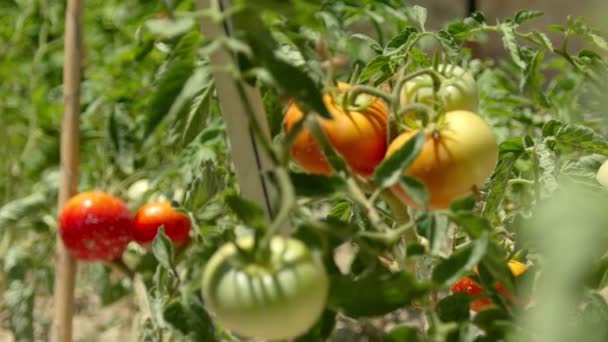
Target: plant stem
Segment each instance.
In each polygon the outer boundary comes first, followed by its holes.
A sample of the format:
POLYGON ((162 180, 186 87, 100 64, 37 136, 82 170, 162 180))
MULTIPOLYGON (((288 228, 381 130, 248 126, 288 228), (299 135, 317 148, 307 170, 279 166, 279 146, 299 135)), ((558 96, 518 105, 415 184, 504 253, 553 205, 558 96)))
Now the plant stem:
POLYGON ((356 104, 357 97, 361 94, 366 94, 374 96, 382 99, 389 104, 393 102, 393 97, 385 92, 376 88, 369 86, 362 85, 358 85, 351 88, 348 93, 348 103, 352 105, 352 104, 356 104))
MULTIPOLYGON (((407 206, 400 201, 390 190, 385 190, 380 193, 381 198, 388 204, 392 211, 396 221, 398 224, 403 226, 411 224, 411 219, 409 215, 407 206)), ((416 277, 416 260, 407 257, 407 251, 404 252, 402 258, 397 259, 401 268, 411 273, 416 277)), ((405 247, 408 243, 419 242, 415 229, 406 229, 403 234, 405 241, 405 247)))
POLYGON ((261 241, 261 246, 262 250, 267 249, 272 238, 272 237, 278 233, 288 219, 291 210, 295 204, 295 192, 287 171, 282 168, 277 168, 275 171, 276 179, 279 186, 281 206, 271 225, 261 241))

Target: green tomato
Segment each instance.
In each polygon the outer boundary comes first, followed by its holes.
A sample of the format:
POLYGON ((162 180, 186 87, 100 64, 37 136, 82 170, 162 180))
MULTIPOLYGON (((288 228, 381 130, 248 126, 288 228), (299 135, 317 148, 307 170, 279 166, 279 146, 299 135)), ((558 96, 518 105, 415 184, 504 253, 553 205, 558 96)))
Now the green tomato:
POLYGON ((596 180, 602 185, 606 187, 608 187, 608 161, 605 161, 601 166, 597 172, 596 176, 596 180))
MULTIPOLYGON (((467 71, 460 67, 455 65, 445 65, 439 64, 437 70, 443 83, 437 93, 438 98, 446 112, 458 110, 465 110, 473 112, 478 112, 478 91, 476 82, 472 75, 467 71)), ((417 102, 433 107, 433 82, 431 76, 425 74, 414 78, 405 83, 401 91, 401 95, 400 99, 401 105, 405 105, 417 102)))
MULTIPOLYGON (((210 259, 204 271, 202 285, 205 304, 216 315, 216 320, 226 328, 240 335, 271 340, 289 339, 307 332, 319 318, 325 306, 329 288, 329 282, 324 266, 301 241, 277 236, 271 239, 268 258, 263 262, 251 260, 238 251, 233 242, 223 245, 210 259)), ((251 251, 253 244, 252 237, 241 237, 235 242, 242 250, 251 251)))

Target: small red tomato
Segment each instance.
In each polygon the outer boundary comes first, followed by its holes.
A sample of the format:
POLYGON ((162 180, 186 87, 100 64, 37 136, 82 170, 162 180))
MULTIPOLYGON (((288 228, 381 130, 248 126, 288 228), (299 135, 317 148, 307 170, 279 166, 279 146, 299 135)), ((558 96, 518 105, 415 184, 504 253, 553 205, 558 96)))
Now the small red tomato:
POLYGON ((183 213, 177 211, 173 209, 169 201, 159 201, 146 204, 137 211, 133 227, 132 234, 135 240, 144 247, 155 239, 159 226, 164 226, 165 233, 173 242, 177 246, 184 245, 189 239, 189 234, 191 227, 191 223, 189 217, 183 213))
POLYGON ((59 216, 59 232, 65 246, 75 258, 85 261, 107 261, 115 259, 121 256, 131 239, 130 231, 133 220, 131 212, 122 201, 103 192, 93 191, 78 194, 67 201, 59 216))
MULTIPOLYGON (((468 277, 463 277, 451 287, 452 293, 466 292, 472 297, 477 297, 484 292, 481 286, 468 277)), ((517 277, 524 273, 527 269, 526 265, 515 260, 509 260, 508 266, 513 276, 517 277)), ((471 310, 478 312, 490 306, 492 301, 486 297, 475 299, 471 304, 471 310)), ((497 291, 514 303, 518 302, 512 294, 507 291, 501 283, 497 283, 496 286, 497 291)), ((477 268, 475 267, 473 272, 477 273, 477 268)))

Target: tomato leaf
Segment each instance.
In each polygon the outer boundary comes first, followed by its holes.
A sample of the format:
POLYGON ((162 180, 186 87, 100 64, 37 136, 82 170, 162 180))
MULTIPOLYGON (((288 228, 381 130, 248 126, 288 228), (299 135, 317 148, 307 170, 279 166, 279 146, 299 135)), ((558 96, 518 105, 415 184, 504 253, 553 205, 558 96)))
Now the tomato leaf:
POLYGON ((357 82, 360 83, 364 83, 370 80, 372 76, 373 76, 380 71, 386 66, 390 64, 390 58, 383 55, 379 55, 373 59, 368 63, 365 66, 362 70, 357 82))
POLYGON ((352 318, 367 317, 382 315, 409 304, 415 299, 420 297, 428 292, 430 288, 427 284, 417 283, 414 278, 410 273, 404 272, 392 273, 386 270, 377 270, 369 274, 358 279, 353 279, 349 276, 345 275, 336 275, 331 278, 331 287, 328 301, 328 305, 333 308, 352 318))
POLYGON ((523 71, 526 67, 526 63, 522 58, 520 52, 520 46, 517 42, 515 35, 515 28, 513 23, 509 22, 504 22, 498 26, 503 34, 503 43, 506 49, 510 54, 515 64, 523 71))
POLYGON ((420 153, 425 142, 426 137, 424 132, 421 129, 415 136, 410 139, 394 153, 390 156, 384 159, 382 163, 378 165, 374 173, 373 177, 380 187, 385 188, 389 187, 397 183, 403 176, 404 171, 411 165, 420 153))
POLYGON ((497 329, 502 329, 505 327, 501 327, 502 323, 507 323, 510 318, 507 312, 498 308, 489 308, 478 313, 473 320, 474 324, 483 330, 487 332, 492 332, 497 329))
POLYGON ((154 255, 158 261, 160 265, 169 271, 174 271, 174 254, 173 245, 171 241, 167 236, 164 231, 164 227, 162 225, 158 230, 156 235, 152 243, 152 250, 154 255))
POLYGON ((545 14, 541 11, 533 10, 520 10, 515 14, 514 18, 515 24, 516 22, 519 26, 520 25, 526 22, 543 16, 545 14))
POLYGON ((435 284, 442 286, 448 286, 452 284, 467 273, 471 271, 476 264, 481 260, 486 252, 488 245, 488 237, 486 233, 481 239, 473 240, 467 245, 453 253, 450 257, 439 262, 432 272, 432 279, 435 284))
POLYGON ((561 150, 568 151, 577 150, 589 153, 596 153, 608 155, 608 140, 603 136, 597 133, 592 129, 583 125, 567 124, 558 129, 555 135, 556 142, 561 150))
POLYGON ((247 225, 253 228, 260 229, 265 229, 265 214, 262 208, 256 203, 233 193, 228 193, 225 197, 225 202, 238 217, 242 221, 247 225))
POLYGON ((464 229, 470 237, 474 239, 478 238, 482 236, 486 233, 492 231, 492 227, 489 221, 475 213, 470 211, 459 211, 455 212, 451 212, 448 217, 455 223, 464 229))
POLYGON ((329 196, 336 192, 342 190, 345 185, 344 181, 341 177, 335 176, 324 176, 300 173, 290 173, 290 177, 295 189, 297 196, 310 197, 318 197, 329 196))
POLYGON ((425 32, 425 26, 427 19, 427 9, 418 5, 415 5, 409 8, 407 12, 407 16, 413 26, 417 26, 418 31, 425 32))
POLYGON ((456 322, 465 321, 469 320, 470 316, 470 311, 469 309, 471 301, 471 298, 468 293, 464 292, 460 292, 455 294, 448 296, 439 301, 437 305, 437 313, 440 319, 445 322, 456 322))
POLYGON ((400 186, 405 192, 415 203, 424 208, 428 206, 429 194, 425 185, 415 177, 405 176, 404 174, 399 182, 400 186))
POLYGON ((309 120, 309 127, 314 136, 316 140, 319 144, 322 150, 325 157, 331 166, 335 171, 345 171, 347 167, 346 163, 342 157, 338 152, 334 150, 325 133, 316 119, 309 120))
POLYGON ((413 326, 401 325, 396 327, 395 327, 386 335, 384 337, 382 341, 385 342, 418 342, 422 340, 419 333, 417 328, 413 326))
POLYGON ((152 98, 149 103, 147 119, 144 128, 144 137, 148 137, 168 114, 175 100, 180 93, 183 87, 194 71, 194 63, 196 59, 196 52, 200 39, 200 35, 193 31, 182 37, 177 45, 171 54, 170 58, 157 81, 157 85, 152 98))
POLYGON ((490 184, 482 213, 483 217, 492 222, 497 215, 497 211, 504 197, 511 174, 517 158, 513 152, 508 152, 502 156, 497 166, 490 184))

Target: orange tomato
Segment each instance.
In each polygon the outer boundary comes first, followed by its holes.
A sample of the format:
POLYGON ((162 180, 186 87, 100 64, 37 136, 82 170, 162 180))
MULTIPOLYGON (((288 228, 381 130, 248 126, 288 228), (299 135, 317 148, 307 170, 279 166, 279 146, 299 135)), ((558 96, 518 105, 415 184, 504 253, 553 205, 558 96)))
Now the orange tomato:
POLYGON ((160 201, 146 204, 139 209, 136 214, 132 230, 133 237, 139 244, 145 246, 152 242, 155 237, 160 226, 164 226, 165 233, 174 244, 178 246, 186 243, 189 239, 189 234, 191 227, 191 223, 189 217, 183 213, 177 211, 173 209, 169 201, 160 201))
MULTIPOLYGON (((430 197, 428 205, 429 209, 447 209, 453 200, 469 194, 474 186, 481 187, 494 170, 498 157, 498 147, 495 134, 490 126, 480 117, 472 112, 459 110, 447 112, 436 132, 428 132, 426 141, 419 156, 407 170, 406 174, 417 178, 423 182, 429 192, 430 197)), ((416 131, 408 131, 397 137, 388 148, 387 156, 391 155, 416 134, 416 131)), ((405 192, 400 186, 396 185, 391 189, 399 198, 410 206, 419 207, 405 192)))
MULTIPOLYGON (((452 293, 466 292, 472 297, 477 297, 484 292, 481 286, 470 278, 468 277, 463 277, 451 287, 452 293)), ((508 266, 513 276, 517 277, 524 273, 527 269, 527 265, 514 260, 509 260, 508 266)), ((485 309, 491 305, 491 300, 486 297, 475 299, 471 304, 471 310, 478 312, 485 309)), ((512 294, 507 291, 501 283, 497 283, 496 286, 497 291, 499 292, 513 303, 517 303, 517 301, 512 294)), ((477 268, 475 267, 473 272, 477 273, 477 268)))
MULTIPOLYGON (((365 95, 360 95, 356 105, 345 111, 341 105, 341 97, 350 86, 345 83, 338 83, 339 91, 325 93, 323 99, 325 105, 333 119, 326 119, 316 115, 316 117, 334 149, 343 157, 353 171, 364 176, 369 176, 374 172, 375 168, 382 160, 386 151, 388 109, 380 99, 365 95)), ((294 161, 303 168, 306 172, 314 174, 329 175, 333 172, 313 134, 307 127, 300 131, 291 147, 291 155, 294 161)), ((289 133, 295 124, 303 119, 305 113, 293 102, 288 108, 284 118, 285 132, 289 133)))

